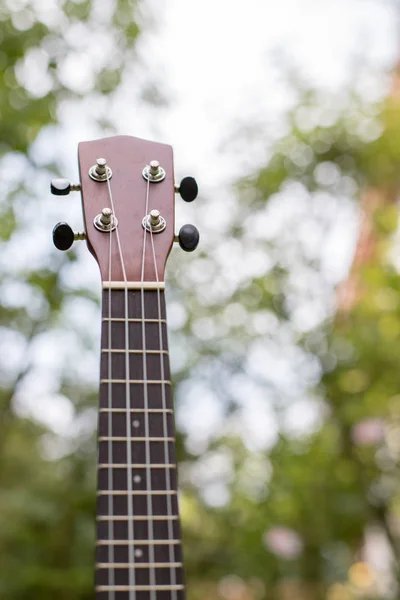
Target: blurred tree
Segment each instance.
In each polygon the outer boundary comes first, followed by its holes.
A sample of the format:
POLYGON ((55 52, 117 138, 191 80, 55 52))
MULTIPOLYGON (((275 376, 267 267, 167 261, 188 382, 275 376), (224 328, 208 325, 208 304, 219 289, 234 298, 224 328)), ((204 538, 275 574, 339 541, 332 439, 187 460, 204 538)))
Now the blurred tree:
MULTIPOLYGON (((212 458, 224 451, 230 466, 224 482, 231 501, 211 510, 201 487, 221 480, 221 469, 197 479, 190 474, 188 480, 194 490, 187 522, 189 576, 193 597, 253 598, 315 600, 388 599, 398 597, 400 537, 399 518, 399 391, 398 344, 400 329, 398 261, 390 253, 397 227, 397 200, 399 187, 399 100, 395 92, 378 104, 367 104, 355 96, 332 98, 308 92, 288 117, 288 132, 269 147, 266 167, 241 182, 238 192, 241 203, 229 226, 228 235, 240 240, 244 274, 233 285, 225 266, 205 255, 197 259, 203 271, 190 307, 203 328, 188 320, 187 330, 200 339, 191 359, 193 386, 206 374, 217 393, 222 388, 231 425, 245 444, 233 442, 232 434, 212 442, 205 456, 190 460, 212 466, 212 458), (340 279, 329 254, 339 248, 342 237, 337 227, 351 216, 357 199, 361 198, 361 237, 350 276, 335 302, 335 288, 340 279), (250 410, 252 394, 275 406, 279 437, 271 446, 266 437, 264 450, 254 451, 254 443, 242 417, 250 410), (259 263, 260 252, 269 258, 263 274, 254 276, 252 264, 259 263), (291 381, 280 383, 273 370, 278 369, 291 381), (292 366, 282 372, 285 360, 292 366)), ((193 278, 200 272, 200 266, 193 263, 193 278)))
MULTIPOLYGON (((181 359, 175 373, 181 464, 182 504, 189 594, 192 599, 259 600, 351 600, 357 598, 389 600, 398 596, 399 510, 398 476, 400 405, 396 346, 400 332, 399 275, 386 250, 397 226, 397 210, 391 202, 398 190, 399 122, 396 95, 379 104, 362 102, 352 94, 336 97, 306 92, 288 118, 283 135, 266 144, 266 166, 240 183, 223 233, 194 257, 174 259, 170 272, 170 307, 180 307, 183 322, 172 333, 172 349, 181 359), (355 202, 366 188, 373 199, 374 248, 358 266, 354 295, 335 319, 335 287, 340 279, 331 258, 341 241, 338 231, 354 213, 355 202), (210 435, 189 436, 183 413, 197 404, 219 410, 218 425, 210 435), (249 423, 248 414, 260 411, 259 423, 249 423)), ((0 55, 1 172, 4 189, 0 203, 0 550, 0 597, 8 600, 49 599, 82 600, 93 597, 94 483, 96 385, 86 380, 76 364, 77 351, 84 361, 93 358, 93 341, 70 315, 96 313, 96 298, 82 285, 71 286, 67 275, 76 270, 77 254, 40 256, 33 227, 38 210, 35 142, 51 123, 56 123, 67 102, 88 98, 96 106, 116 90, 139 34, 137 4, 120 0, 99 13, 94 2, 3 2, 0 6, 2 45, 0 55), (71 412, 76 433, 64 437, 36 422, 26 407, 50 396, 71 412), (42 349, 53 340, 62 359, 55 366, 40 358, 42 349), (82 78, 73 70, 78 61, 85 66, 82 78), (41 380, 55 378, 44 388, 41 380)), ((111 131, 104 104, 98 116, 102 130, 111 131)), ((45 162, 46 169, 57 169, 53 158, 45 162)))

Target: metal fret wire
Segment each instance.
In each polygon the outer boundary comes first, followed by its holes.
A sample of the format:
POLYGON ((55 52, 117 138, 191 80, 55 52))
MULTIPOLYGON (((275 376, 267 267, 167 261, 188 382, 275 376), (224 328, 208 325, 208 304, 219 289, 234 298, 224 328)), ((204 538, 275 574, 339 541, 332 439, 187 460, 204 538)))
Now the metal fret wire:
MULTIPOLYGON (((126 355, 125 359, 126 369, 126 396, 127 408, 130 412, 130 381, 129 344, 128 298, 127 278, 118 230, 118 226, 115 230, 125 286, 125 337, 126 355)), ((127 471, 127 485, 128 495, 127 499, 128 511, 128 536, 132 543, 134 538, 133 517, 133 507, 132 482, 130 468, 127 471)), ((129 568, 129 584, 133 589, 135 585, 134 556, 134 544, 128 546, 129 568)), ((132 465, 131 448, 131 444, 128 439, 131 437, 131 421, 127 418, 127 464, 132 465)), ((109 568, 108 572, 110 600, 115 600, 115 596, 114 589, 115 585, 114 580, 114 570, 109 568)), ((108 177, 107 182, 112 212, 115 216, 115 211, 111 188, 110 180, 108 177)), ((108 477, 109 489, 112 489, 112 468, 110 468, 108 477)), ((109 316, 111 319, 111 286, 109 292, 109 316)), ((108 427, 111 436, 112 411, 110 412, 108 427)), ((110 272, 109 280, 112 281, 111 276, 111 248, 110 250, 110 264, 109 268, 110 272)), ((129 597, 134 599, 134 593, 129 593, 129 597)), ((111 230, 110 232, 110 249, 111 247, 111 230)), ((111 337, 108 342, 111 348, 111 337)), ((109 321, 109 326, 111 329, 111 321, 109 321)), ((111 372, 110 374, 110 381, 112 381, 111 372)), ((109 356, 111 361, 111 352, 109 356)), ((112 449, 112 441, 110 445, 112 449)), ((111 397, 108 401, 111 402, 111 397)))
MULTIPOLYGON (((145 425, 145 437, 149 438, 149 426, 148 401, 147 371, 146 350, 145 312, 144 301, 144 290, 142 286, 141 291, 142 331, 143 367, 143 378, 144 382, 143 389, 144 393, 145 425)), ((146 468, 146 479, 147 489, 151 492, 151 471, 149 466, 151 462, 149 441, 147 440, 145 444, 146 468)), ((155 562, 154 549, 152 542, 154 538, 153 525, 152 519, 148 521, 149 555, 149 563, 153 564, 155 562)), ((156 574, 153 566, 149 571, 150 595, 150 600, 156 600, 156 593, 155 589, 156 583, 156 574)), ((142 283, 144 280, 145 255, 146 251, 146 229, 144 226, 143 241, 141 278, 142 283)), ((148 214, 150 182, 148 178, 146 187, 145 210, 144 215, 148 214)), ((152 498, 150 493, 147 497, 147 513, 152 516, 152 498)))
MULTIPOLYGON (((162 382, 161 386, 162 398, 162 407, 164 411, 166 410, 166 395, 164 371, 164 365, 163 350, 164 352, 162 325, 161 320, 161 304, 160 291, 157 287, 157 297, 159 324, 159 333, 160 361, 160 377, 162 382)), ((166 474, 167 500, 167 514, 172 516, 171 476, 171 472, 167 469, 166 474)), ((163 412, 163 432, 165 440, 164 445, 165 462, 169 464, 169 450, 167 438, 168 430, 167 417, 167 413, 163 412)), ((171 566, 170 571, 172 596, 172 600, 177 600, 176 573, 171 566)), ((156 260, 153 235, 150 227, 150 234, 153 258, 156 277, 156 281, 159 282, 156 260)), ((169 562, 174 564, 175 560, 175 546, 169 545, 169 562)), ((167 526, 168 528, 168 535, 169 539, 173 539, 173 523, 170 519, 167 526)))

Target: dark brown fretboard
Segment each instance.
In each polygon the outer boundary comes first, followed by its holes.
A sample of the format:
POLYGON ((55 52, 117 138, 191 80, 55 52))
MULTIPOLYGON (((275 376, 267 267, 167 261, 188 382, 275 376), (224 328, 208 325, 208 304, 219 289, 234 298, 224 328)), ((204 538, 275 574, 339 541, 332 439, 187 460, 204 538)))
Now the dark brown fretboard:
POLYGON ((175 435, 168 352, 164 292, 155 290, 104 290, 102 309, 102 343, 100 385, 98 463, 97 534, 96 567, 96 600, 184 600, 182 556, 177 494, 175 435))

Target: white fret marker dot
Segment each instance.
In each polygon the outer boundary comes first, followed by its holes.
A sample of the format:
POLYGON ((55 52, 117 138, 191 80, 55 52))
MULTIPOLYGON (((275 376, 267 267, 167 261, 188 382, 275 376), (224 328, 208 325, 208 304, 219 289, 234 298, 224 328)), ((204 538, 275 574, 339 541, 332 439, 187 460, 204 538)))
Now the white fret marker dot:
POLYGON ((134 420, 132 424, 133 424, 133 427, 138 428, 140 424, 141 423, 137 420, 134 420))
POLYGON ((140 549, 135 549, 134 553, 135 557, 139 557, 138 558, 143 556, 143 551, 140 549))
POLYGON ((136 475, 133 477, 133 481, 136 483, 140 483, 141 481, 141 477, 140 475, 136 475))

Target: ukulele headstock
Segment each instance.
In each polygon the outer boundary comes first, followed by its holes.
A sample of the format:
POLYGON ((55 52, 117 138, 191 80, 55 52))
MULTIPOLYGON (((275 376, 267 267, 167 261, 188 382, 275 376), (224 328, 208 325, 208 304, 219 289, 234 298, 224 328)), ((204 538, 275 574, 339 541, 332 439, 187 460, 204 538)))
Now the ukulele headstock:
MULTIPOLYGON (((66 179, 52 180, 51 191, 57 195, 65 195, 74 190, 81 190, 85 233, 74 234, 66 223, 58 223, 52 232, 55 246, 62 250, 68 249, 75 239, 86 239, 89 249, 98 263, 103 281, 127 282, 149 281, 163 281, 166 262, 176 236, 174 231, 175 192, 179 191, 184 200, 193 201, 197 195, 197 184, 191 176, 183 179, 179 190, 174 185, 173 151, 170 145, 152 142, 129 136, 118 136, 79 143, 78 154, 80 184, 72 186, 66 179)), ((196 248, 199 238, 198 230, 192 225, 184 225, 177 239, 184 250, 191 251, 196 248)))

